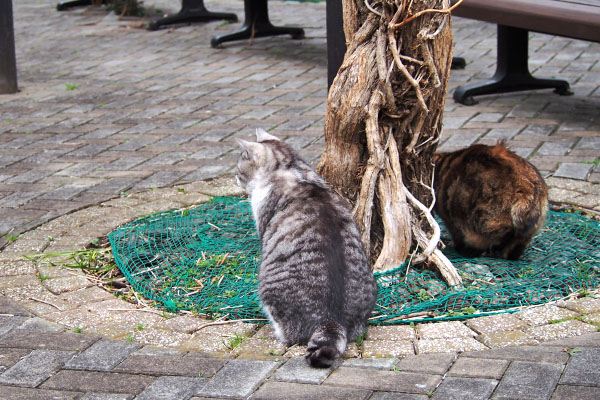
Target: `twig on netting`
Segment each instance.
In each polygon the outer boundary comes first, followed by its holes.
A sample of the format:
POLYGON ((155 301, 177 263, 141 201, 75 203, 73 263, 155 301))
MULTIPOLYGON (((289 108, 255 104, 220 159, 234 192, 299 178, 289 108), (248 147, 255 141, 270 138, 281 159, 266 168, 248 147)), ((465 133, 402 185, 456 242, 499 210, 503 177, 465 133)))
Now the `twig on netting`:
POLYGON ((267 321, 267 319, 240 319, 238 320, 218 321, 204 324, 193 330, 189 333, 193 334, 207 327, 212 326, 229 324, 241 322, 252 322, 267 321))
POLYGON ((399 23, 389 26, 394 29, 397 29, 408 23, 425 14, 430 13, 435 13, 448 14, 450 13, 463 2, 463 0, 459 0, 457 3, 450 7, 445 9, 429 9, 423 10, 405 19, 399 23))
MULTIPOLYGON (((144 273, 151 272, 162 267, 162 265, 160 265, 153 268, 149 268, 144 270, 139 271, 133 274, 131 274, 132 277, 135 276, 139 275, 144 273)), ((155 260, 159 256, 157 255, 151 260, 149 261, 151 262, 155 260)))
POLYGON ((131 292, 134 296, 136 299, 138 303, 138 305, 141 305, 145 307, 149 307, 149 305, 140 299, 137 294, 135 290, 131 290, 131 292))
POLYGON ((404 281, 406 284, 406 282, 408 278, 408 273, 413 260, 418 250, 418 248, 419 247, 415 248, 408 261, 407 266, 405 272, 405 276, 404 281))
POLYGON ((227 252, 223 257, 222 259, 217 262, 217 266, 222 266, 225 262, 229 256, 229 252, 227 252))
POLYGON ((217 226, 209 222, 207 222, 207 224, 220 231, 222 229, 217 226))
POLYGON ((497 284, 495 283, 486 281, 481 279, 475 278, 473 278, 473 281, 479 282, 489 285, 495 286, 497 284))

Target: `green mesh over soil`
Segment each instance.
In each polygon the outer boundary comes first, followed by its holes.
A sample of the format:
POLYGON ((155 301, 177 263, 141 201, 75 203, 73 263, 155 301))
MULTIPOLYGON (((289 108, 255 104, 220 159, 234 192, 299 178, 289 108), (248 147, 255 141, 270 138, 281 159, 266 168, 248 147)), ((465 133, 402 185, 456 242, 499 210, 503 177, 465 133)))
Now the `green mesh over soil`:
MULTIPOLYGON (((116 263, 134 289, 171 311, 187 310, 212 317, 222 316, 233 319, 264 318, 259 305, 257 290, 257 271, 260 261, 260 242, 256 233, 248 200, 231 197, 217 197, 211 201, 190 209, 166 211, 136 220, 117 229, 109 235, 116 263)), ((462 259, 450 246, 444 252, 456 267, 463 279, 462 287, 448 287, 436 273, 415 267, 401 266, 391 271, 375 274, 380 291, 370 324, 393 324, 407 321, 461 319, 476 315, 509 311, 525 306, 557 300, 577 291, 600 288, 600 223, 577 214, 550 211, 545 225, 518 262, 487 258, 462 259)))

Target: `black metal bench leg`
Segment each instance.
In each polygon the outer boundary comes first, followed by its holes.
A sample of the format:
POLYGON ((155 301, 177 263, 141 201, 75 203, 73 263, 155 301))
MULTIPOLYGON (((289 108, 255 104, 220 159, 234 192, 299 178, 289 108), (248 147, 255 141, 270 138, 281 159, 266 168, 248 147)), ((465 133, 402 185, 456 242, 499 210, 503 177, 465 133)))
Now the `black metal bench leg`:
POLYGON ((232 13, 211 12, 207 10, 204 4, 204 0, 182 0, 182 6, 180 11, 174 15, 170 15, 160 19, 151 21, 149 25, 149 30, 157 30, 162 26, 171 24, 193 22, 205 22, 213 20, 219 20, 223 19, 236 22, 238 20, 236 15, 232 13))
MULTIPOLYGON (((69 8, 74 7, 80 6, 91 5, 92 4, 92 0, 59 0, 59 1, 56 6, 58 11, 63 11, 69 8)), ((106 3, 106 0, 103 0, 102 3, 106 3)))
POLYGON ((304 38, 304 29, 297 27, 281 27, 273 26, 269 20, 268 13, 267 0, 244 0, 245 16, 245 22, 241 29, 230 33, 212 37, 211 43, 212 47, 216 47, 223 42, 261 37, 287 34, 291 35, 293 39, 300 39, 304 38))
POLYGON ((466 60, 462 57, 453 57, 452 60, 451 65, 451 69, 464 69, 466 66, 466 60))
POLYGON ((531 75, 528 68, 528 31, 523 29, 501 25, 498 25, 497 48, 497 64, 496 71, 492 78, 483 82, 457 87, 453 93, 453 97, 455 101, 465 105, 471 105, 476 103, 473 96, 485 94, 490 94, 537 89, 554 88, 556 93, 563 95, 571 95, 568 82, 564 80, 536 78, 531 75))

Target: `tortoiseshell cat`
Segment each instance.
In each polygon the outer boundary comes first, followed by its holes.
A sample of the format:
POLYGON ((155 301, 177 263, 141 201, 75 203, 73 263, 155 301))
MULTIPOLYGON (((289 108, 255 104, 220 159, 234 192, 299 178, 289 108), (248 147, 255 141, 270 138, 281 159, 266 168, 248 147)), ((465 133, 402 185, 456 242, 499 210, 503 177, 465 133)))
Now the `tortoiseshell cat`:
POLYGON ((434 185, 436 197, 435 211, 441 218, 451 234, 456 250, 462 254, 470 257, 483 256, 510 259, 518 259, 534 235, 542 226, 547 214, 547 186, 536 168, 526 160, 507 149, 505 143, 501 142, 494 146, 477 144, 464 149, 448 153, 435 152, 434 159, 435 164, 434 185))
POLYGON ((250 195, 253 214, 262 244, 262 258, 259 270, 259 293, 263 309, 268 317, 279 340, 288 345, 299 343, 308 345, 306 359, 312 367, 329 367, 344 352, 347 342, 355 340, 365 332, 365 326, 376 300, 377 286, 363 249, 358 229, 349 211, 341 200, 328 187, 325 181, 288 145, 263 130, 257 130, 257 142, 238 141, 243 149, 237 165, 237 181, 250 195))

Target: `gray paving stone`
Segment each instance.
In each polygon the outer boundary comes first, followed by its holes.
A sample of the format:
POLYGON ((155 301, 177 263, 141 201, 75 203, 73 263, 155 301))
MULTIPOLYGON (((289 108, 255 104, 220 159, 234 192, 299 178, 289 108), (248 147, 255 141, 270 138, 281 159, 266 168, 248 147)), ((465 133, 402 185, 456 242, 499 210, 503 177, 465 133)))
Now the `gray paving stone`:
POLYGON ((233 146, 225 146, 220 144, 218 145, 212 145, 198 151, 190 156, 190 158, 195 159, 212 159, 217 158, 223 154, 232 150, 233 146))
POLYGON ((395 358, 351 358, 344 361, 342 365, 345 367, 364 368, 385 370, 389 370, 395 365, 398 360, 395 358))
POLYGON ((82 147, 69 153, 68 155, 73 156, 92 156, 96 155, 113 146, 113 145, 109 144, 105 144, 93 143, 94 144, 89 144, 82 147))
POLYGON ((7 180, 8 183, 33 183, 41 180, 53 174, 54 171, 48 169, 36 168, 25 172, 7 180))
POLYGON ((73 370, 61 370, 42 384, 40 388, 44 389, 74 391, 101 393, 128 394, 139 394, 157 378, 141 375, 135 375, 107 372, 96 372, 73 370))
POLYGON ((455 376, 467 378, 490 378, 500 380, 510 362, 507 360, 502 360, 486 359, 462 357, 456 360, 456 361, 448 372, 448 376, 455 376))
POLYGON ((476 142, 481 135, 482 134, 476 133, 457 133, 452 135, 448 140, 444 142, 441 151, 447 151, 446 148, 461 147, 467 147, 476 142))
POLYGON ((0 315, 0 336, 5 334, 21 326, 27 319, 26 317, 16 316, 6 316, 0 315))
POLYGON ((514 361, 509 367, 499 384, 494 394, 494 399, 513 399, 517 398, 522 399, 541 400, 550 398, 555 387, 558 382, 563 370, 563 366, 558 364, 538 363, 514 361))
POLYGON ((435 392, 431 399, 438 400, 460 400, 464 399, 475 400, 487 400, 491 395, 497 385, 498 381, 492 379, 470 378, 446 377, 435 392))
POLYGON ((14 301, 4 296, 0 295, 0 314, 4 314, 8 316, 12 315, 15 316, 23 316, 30 317, 33 315, 23 307, 14 301))
POLYGON ((134 178, 112 178, 103 182, 88 189, 88 192, 95 193, 117 193, 122 192, 128 189, 135 184, 138 180, 134 178))
POLYGON ((567 362, 569 355, 561 349, 563 348, 546 346, 520 346, 516 347, 508 347, 484 351, 464 352, 461 357, 470 357, 492 359, 497 359, 515 361, 524 361, 550 363, 555 363, 559 364, 567 362))
POLYGON ((21 206, 25 204, 29 201, 39 196, 41 194, 34 192, 16 192, 10 194, 4 198, 0 199, 0 207, 17 207, 21 206))
POLYGON ((576 148, 591 149, 600 150, 600 138, 596 137, 583 137, 578 143, 576 147, 576 148))
POLYGON ((600 398, 600 388, 596 387, 581 386, 563 385, 558 385, 551 399, 552 400, 596 400, 600 398))
POLYGON ((146 189, 156 187, 164 187, 169 185, 173 183, 183 175, 185 175, 181 172, 171 171, 160 171, 153 174, 147 178, 135 185, 136 188, 141 189, 146 189))
POLYGON ((146 162, 143 166, 148 165, 171 165, 176 163, 187 158, 190 153, 184 152, 164 152, 151 159, 146 162))
POLYGON ((368 400, 426 400, 430 398, 430 397, 426 395, 410 394, 403 393, 383 392, 375 392, 372 397, 368 400))
POLYGON ((559 167, 552 176, 572 179, 585 180, 588 175, 593 168, 593 164, 573 163, 560 163, 559 167))
POLYGON ((358 368, 341 367, 333 372, 323 384, 328 385, 357 388, 360 389, 401 392, 420 394, 426 394, 434 390, 441 380, 441 375, 432 375, 417 373, 383 371, 375 370, 365 374, 363 370, 358 368))
POLYGON ((600 387, 600 348, 584 348, 578 348, 573 353, 567 364, 565 372, 560 382, 562 384, 569 384, 600 387))
POLYGON ((31 352, 31 350, 27 349, 20 349, 0 348, 0 374, 2 373, 14 365, 31 352))
POLYGON ((194 353, 191 353, 184 356, 184 353, 168 354, 161 353, 153 354, 139 352, 131 355, 114 369, 115 372, 122 372, 153 375, 172 375, 210 378, 227 363, 227 360, 214 358, 203 357, 194 353))
POLYGON ((278 364, 278 362, 241 360, 232 360, 222 369, 215 376, 211 381, 206 384, 199 394, 202 395, 216 397, 247 397, 271 374, 278 364))
POLYGON ((187 399, 196 393, 200 391, 206 380, 201 378, 163 376, 156 380, 141 393, 136 398, 136 400, 182 400, 187 399))
POLYGON ((215 178, 221 174, 228 169, 228 167, 219 165, 208 165, 201 167, 189 174, 184 176, 183 179, 187 181, 197 181, 215 178))
POLYGON ((62 333, 54 332, 29 332, 24 335, 23 332, 13 331, 1 337, 0 338, 0 347, 8 347, 47 350, 72 350, 83 351, 99 339, 98 336, 83 334, 62 333))
POLYGON ((333 368, 321 369, 310 367, 303 356, 295 357, 289 360, 282 366, 278 368, 274 375, 274 379, 279 381, 290 382, 314 384, 320 384, 327 378, 332 371, 333 368))
POLYGON ((497 140, 506 140, 510 139, 516 135, 518 133, 519 129, 511 128, 495 128, 490 130, 490 132, 485 135, 484 138, 490 140, 488 139, 497 140))
POLYGON ((372 391, 366 390, 334 387, 319 385, 302 384, 281 382, 267 382, 256 392, 250 398, 253 400, 301 400, 323 399, 356 400, 368 399, 372 391))
POLYGON ((47 379, 50 375, 61 367, 69 359, 74 356, 75 352, 71 351, 35 350, 0 375, 0 384, 30 387, 35 387, 47 379))
POLYGON ((96 164, 92 163, 83 163, 81 164, 76 164, 70 167, 64 169, 56 173, 56 175, 61 176, 69 176, 73 177, 75 176, 80 177, 88 174, 98 168, 96 164))
POLYGON ((82 192, 89 188, 88 186, 76 185, 72 185, 68 184, 70 185, 65 185, 61 187, 51 191, 41 196, 40 199, 47 200, 69 200, 73 198, 82 192))
MULTIPOLYGON (((84 397, 80 397, 83 393, 76 392, 48 390, 0 385, 0 399, 21 400, 88 400, 93 400, 84 397)), ((114 400, 109 398, 104 399, 96 399, 99 400, 114 400)), ((117 400, 121 399, 113 399, 117 400)))
POLYGON ((556 128, 556 126, 552 125, 541 125, 531 124, 533 125, 529 125, 519 134, 524 135, 530 135, 549 136, 556 128))
POLYGON ((546 142, 537 150, 536 155, 545 156, 561 156, 566 154, 571 148, 572 143, 564 142, 546 142))
POLYGON ((82 369, 89 370, 106 371, 110 370, 126 358, 133 352, 142 347, 139 344, 131 342, 106 339, 101 339, 66 363, 65 367, 71 369, 82 369))
POLYGON ((396 366, 400 371, 415 372, 443 375, 454 361, 456 358, 456 354, 452 352, 453 353, 439 353, 425 354, 413 356, 407 356, 399 361, 396 366))
POLYGON ((598 343, 600 343, 600 332, 595 332, 578 336, 551 341, 542 343, 542 346, 557 346, 562 348, 569 347, 590 347, 597 346, 598 343))
POLYGON ((19 331, 30 332, 64 332, 65 328, 62 326, 52 322, 43 319, 38 317, 26 319, 22 325, 17 328, 19 331))
POLYGON ((480 113, 471 119, 471 121, 482 122, 498 122, 502 120, 505 116, 505 114, 501 113, 487 113, 483 112, 485 113, 480 113))

